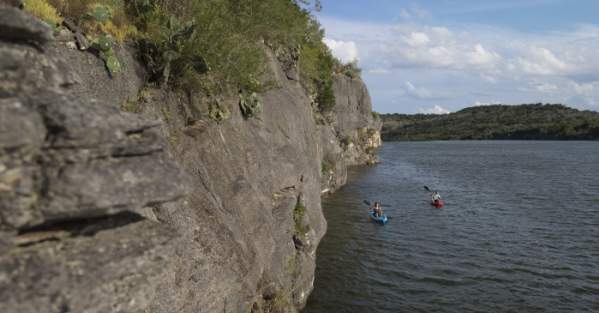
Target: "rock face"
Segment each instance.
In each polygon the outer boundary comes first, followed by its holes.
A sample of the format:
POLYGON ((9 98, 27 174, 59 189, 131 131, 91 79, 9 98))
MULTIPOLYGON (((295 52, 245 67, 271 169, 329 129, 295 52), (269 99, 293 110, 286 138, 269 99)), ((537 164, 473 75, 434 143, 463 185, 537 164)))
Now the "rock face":
POLYGON ((325 151, 323 162, 323 185, 327 191, 333 191, 346 183, 347 177, 347 166, 365 164, 374 164, 379 162, 375 150, 382 145, 380 130, 383 124, 378 116, 372 113, 372 103, 366 85, 359 79, 353 79, 343 75, 336 75, 333 87, 336 99, 333 114, 332 127, 324 127, 321 131, 321 141, 325 151))
POLYGON ((294 65, 282 64, 270 54, 272 75, 279 87, 262 94, 263 112, 256 118, 245 119, 239 109, 238 96, 221 96, 217 106, 230 110, 231 118, 218 123, 208 118, 216 100, 193 94, 184 95, 164 90, 142 88, 143 72, 126 47, 116 50, 124 64, 120 78, 109 79, 101 64, 84 52, 69 49, 65 43, 52 41, 49 28, 18 10, 0 7, 0 13, 12 18, 0 20, 0 304, 3 312, 295 312, 303 306, 313 286, 316 247, 327 229, 320 206, 321 190, 334 190, 346 182, 346 166, 377 161, 373 149, 380 145, 380 123, 372 117, 369 95, 363 82, 339 76, 334 84, 337 100, 332 125, 317 125, 307 94, 289 69, 294 65), (119 108, 134 98, 139 101, 129 114, 119 108), (15 26, 20 28, 18 39, 11 33, 15 26))
POLYGON ((72 84, 69 74, 61 70, 66 64, 42 51, 52 48, 47 44, 53 34, 47 26, 16 9, 0 7, 0 16, 11 16, 0 20, 0 142, 0 306, 3 312, 126 312, 150 305, 158 282, 170 278, 168 257, 176 247, 170 244, 178 235, 176 231, 148 219, 153 217, 150 207, 179 199, 188 193, 188 178, 169 155, 165 141, 160 134, 160 121, 121 111, 110 105, 68 92, 67 87, 72 84), (18 39, 13 35, 18 28, 18 39))

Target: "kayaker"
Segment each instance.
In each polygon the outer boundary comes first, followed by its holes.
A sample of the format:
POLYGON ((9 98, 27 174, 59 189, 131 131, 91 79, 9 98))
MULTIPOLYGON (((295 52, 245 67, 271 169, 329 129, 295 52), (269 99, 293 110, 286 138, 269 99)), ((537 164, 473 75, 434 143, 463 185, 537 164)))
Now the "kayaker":
POLYGON ((436 191, 435 190, 432 194, 432 201, 435 202, 441 200, 441 195, 436 191))
POLYGON ((374 213, 374 216, 377 217, 381 217, 383 214, 380 203, 377 201, 375 201, 373 207, 371 208, 374 213))

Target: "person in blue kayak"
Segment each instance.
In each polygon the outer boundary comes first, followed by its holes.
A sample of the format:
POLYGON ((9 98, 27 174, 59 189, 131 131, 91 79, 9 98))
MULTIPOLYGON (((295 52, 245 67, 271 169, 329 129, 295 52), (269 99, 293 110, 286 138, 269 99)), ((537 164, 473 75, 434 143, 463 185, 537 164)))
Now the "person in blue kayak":
POLYGON ((374 214, 375 217, 381 217, 383 214, 381 207, 381 206, 380 202, 376 201, 375 201, 372 207, 370 208, 374 214))

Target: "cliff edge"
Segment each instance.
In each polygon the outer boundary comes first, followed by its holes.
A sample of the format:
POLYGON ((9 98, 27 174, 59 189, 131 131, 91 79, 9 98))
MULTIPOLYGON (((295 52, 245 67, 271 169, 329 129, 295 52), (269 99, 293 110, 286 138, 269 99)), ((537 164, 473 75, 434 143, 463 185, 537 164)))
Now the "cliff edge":
POLYGON ((262 105, 261 113, 252 119, 244 115, 238 97, 224 94, 218 97, 218 108, 231 114, 225 121, 211 119, 215 104, 199 94, 178 92, 144 84, 147 75, 128 45, 114 46, 123 71, 112 78, 95 55, 72 48, 75 41, 69 33, 54 32, 44 23, 15 8, 0 7, 0 305, 3 312, 296 312, 303 307, 313 287, 316 247, 327 229, 320 205, 321 193, 335 190, 346 182, 346 166, 376 163, 375 149, 380 145, 380 121, 372 115, 369 93, 361 80, 337 74, 333 80, 336 104, 326 124, 316 117, 311 98, 294 75, 288 75, 289 64, 282 65, 273 52, 268 51, 270 79, 277 86, 256 96, 262 105))

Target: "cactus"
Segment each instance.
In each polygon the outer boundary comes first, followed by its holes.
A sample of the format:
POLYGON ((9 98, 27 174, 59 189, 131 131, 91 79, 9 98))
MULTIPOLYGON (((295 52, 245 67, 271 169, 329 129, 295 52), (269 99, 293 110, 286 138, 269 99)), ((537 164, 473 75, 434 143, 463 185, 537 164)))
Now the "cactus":
POLYGON ((112 17, 112 14, 110 8, 104 5, 99 4, 95 4, 95 6, 94 4, 88 13, 87 12, 87 17, 88 17, 96 21, 101 23, 109 21, 112 17))
POLYGON ((100 57, 105 63, 105 65, 111 75, 118 73, 121 69, 121 65, 113 50, 114 40, 109 35, 103 34, 98 37, 91 39, 91 47, 98 51, 100 57))
POLYGON ((112 49, 108 50, 112 53, 105 55, 105 62, 106 66, 111 74, 112 75, 121 71, 121 65, 120 63, 114 54, 113 55, 112 49))
POLYGON ((107 53, 108 51, 112 49, 113 41, 111 37, 106 35, 107 34, 103 34, 93 40, 92 39, 92 43, 93 47, 101 52, 107 53))

